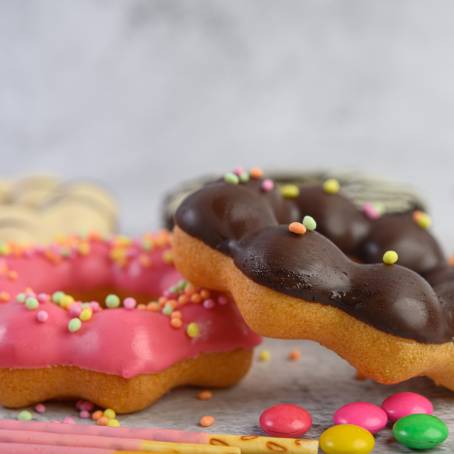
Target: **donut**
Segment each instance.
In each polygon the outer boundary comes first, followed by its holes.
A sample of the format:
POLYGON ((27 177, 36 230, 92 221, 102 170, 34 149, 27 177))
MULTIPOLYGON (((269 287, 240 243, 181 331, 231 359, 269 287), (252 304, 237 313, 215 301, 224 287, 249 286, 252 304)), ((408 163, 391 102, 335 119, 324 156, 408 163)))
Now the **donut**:
POLYGON ((20 247, 14 244, 2 249, 0 262, 0 405, 17 408, 48 400, 83 399, 120 413, 137 411, 146 407, 172 388, 183 385, 195 385, 209 387, 222 387, 234 385, 246 374, 250 366, 253 349, 261 339, 249 329, 230 298, 217 292, 194 287, 182 278, 173 265, 168 232, 163 231, 134 240, 119 235, 106 240, 99 236, 69 237, 48 246, 20 247))
POLYGON ((426 376, 454 391, 454 268, 449 265, 438 243, 429 230, 430 218, 425 212, 412 209, 382 215, 369 203, 360 208, 344 194, 340 183, 333 179, 317 185, 290 186, 279 192, 273 181, 264 177, 260 169, 227 173, 222 179, 209 183, 185 199, 176 211, 173 239, 175 263, 180 272, 195 284, 231 294, 249 326, 259 334, 270 337, 314 340, 338 353, 355 367, 359 374, 385 384, 397 383, 415 376, 426 376))

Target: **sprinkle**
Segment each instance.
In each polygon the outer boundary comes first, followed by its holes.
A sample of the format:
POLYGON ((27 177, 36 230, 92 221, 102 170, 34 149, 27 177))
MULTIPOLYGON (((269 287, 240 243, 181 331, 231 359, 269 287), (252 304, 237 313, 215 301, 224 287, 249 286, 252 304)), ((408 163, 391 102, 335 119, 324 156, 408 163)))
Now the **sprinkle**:
POLYGON ((74 298, 70 295, 64 294, 63 297, 60 298, 59 305, 64 308, 67 309, 73 302, 74 304, 74 298))
POLYGON ((299 350, 293 350, 289 353, 288 358, 291 361, 299 361, 301 358, 301 354, 299 350))
POLYGON ((179 327, 180 329, 183 323, 181 319, 182 318, 173 317, 170 321, 170 325, 174 328, 178 329, 179 327))
POLYGON ((94 410, 95 405, 92 402, 83 400, 79 400, 76 404, 76 408, 79 410, 85 410, 89 412, 94 410))
POLYGON ((93 301, 89 303, 89 304, 94 313, 101 311, 101 307, 98 302, 94 301, 93 301))
POLYGON ((392 265, 398 262, 398 255, 396 251, 392 250, 389 250, 385 252, 383 256, 383 263, 387 265, 392 265))
POLYGON ((213 397, 213 395, 212 391, 208 390, 202 390, 196 395, 197 399, 202 400, 204 401, 209 400, 213 397))
POLYGON ((254 168, 251 168, 249 173, 251 178, 254 179, 260 179, 263 175, 263 170, 257 167, 252 167, 254 168))
POLYGON ((10 299, 10 295, 9 293, 5 291, 1 291, 0 294, 0 301, 3 302, 8 302, 10 299))
POLYGON ((215 421, 215 419, 213 416, 205 415, 207 416, 202 416, 199 421, 199 425, 202 427, 209 427, 213 425, 215 421))
POLYGON ((38 308, 39 304, 38 300, 34 297, 28 297, 25 302, 25 307, 30 310, 35 310, 38 308))
POLYGON ((271 357, 271 355, 270 351, 266 350, 261 350, 259 354, 258 359, 261 362, 266 362, 270 361, 271 357))
POLYGON ((110 408, 109 408, 105 410, 104 409, 103 415, 109 419, 114 419, 116 418, 116 414, 114 410, 110 408))
POLYGON ((219 296, 218 296, 217 300, 219 305, 225 305, 227 304, 229 300, 228 299, 225 295, 221 295, 219 296))
POLYGON ((290 232, 299 235, 303 235, 306 233, 306 229, 305 225, 299 222, 293 222, 289 224, 288 229, 290 232))
POLYGON ((172 318, 181 318, 182 316, 182 315, 181 311, 175 310, 174 310, 171 315, 172 318))
POLYGON ((63 423, 66 424, 75 424, 75 420, 71 417, 70 416, 66 416, 65 418, 64 416, 63 423))
POLYGON ((215 304, 215 301, 212 299, 207 299, 203 301, 203 307, 206 309, 210 309, 214 308, 215 304))
POLYGON ((107 423, 107 426, 110 427, 120 427, 121 424, 120 423, 117 419, 109 419, 107 423))
POLYGON ((103 416, 103 412, 100 410, 96 410, 98 411, 93 412, 91 416, 92 419, 96 421, 102 417, 103 416))
POLYGON ((123 305, 126 309, 130 310, 135 308, 137 304, 136 300, 132 297, 128 297, 123 300, 123 305))
POLYGON ((173 311, 173 306, 167 303, 166 303, 162 311, 162 314, 170 316, 173 311))
POLYGON ((46 411, 46 407, 43 403, 39 403, 35 405, 34 409, 37 413, 42 414, 44 414, 46 411))
POLYGON ((27 410, 23 410, 19 412, 17 416, 17 419, 21 421, 29 421, 33 419, 33 416, 31 412, 27 410))
POLYGON ((105 299, 105 303, 108 308, 116 308, 120 306, 120 299, 117 295, 113 294, 109 294, 105 299))
POLYGON ((417 225, 423 229, 427 229, 431 226, 432 222, 430 216, 426 213, 422 211, 418 210, 415 210, 413 214, 413 219, 416 223, 417 225))
POLYGON ((317 225, 316 221, 315 220, 312 216, 306 215, 303 219, 303 224, 306 228, 309 231, 313 231, 316 229, 317 225))
POLYGON ((81 314, 82 310, 82 304, 79 302, 74 302, 69 305, 68 310, 69 314, 74 317, 78 317, 81 314))
POLYGON ((300 192, 300 190, 298 186, 294 184, 287 184, 283 186, 282 186, 280 191, 282 196, 285 198, 295 198, 299 196, 300 192))
POLYGON ((78 318, 72 318, 68 323, 68 330, 73 333, 79 331, 82 325, 82 324, 81 320, 78 318))
POLYGON ((81 312, 79 316, 79 319, 84 322, 87 321, 91 319, 93 314, 93 310, 90 308, 84 308, 81 312))
MULTIPOLYGON (((149 304, 148 302, 147 309, 148 309, 154 312, 157 312, 161 310, 160 306, 158 302, 150 302, 149 304)), ((141 305, 137 306, 140 307, 141 305)))
POLYGON ((81 242, 77 247, 77 252, 78 250, 79 254, 84 256, 88 255, 90 251, 90 247, 89 243, 85 242, 81 242))
POLYGON ((104 416, 102 416, 96 420, 96 424, 102 426, 107 426, 109 421, 109 419, 104 416))
POLYGON ((363 204, 362 209, 363 213, 370 219, 375 220, 381 217, 381 212, 378 207, 374 204, 370 202, 367 202, 363 204))
POLYGON ((65 296, 65 293, 61 291, 57 291, 53 293, 52 297, 52 301, 55 303, 59 304, 61 299, 65 296))
POLYGON ((328 194, 334 194, 338 193, 340 189, 340 185, 337 179, 327 179, 323 184, 323 191, 328 194))
POLYGON ((206 289, 203 289, 200 291, 200 295, 202 299, 208 299, 211 295, 210 291, 206 289))
POLYGON ((197 304, 202 302, 202 298, 200 294, 199 293, 195 293, 191 295, 191 302, 197 304))
POLYGON ((90 418, 90 414, 89 411, 85 410, 81 410, 79 414, 79 417, 82 419, 86 419, 90 418))
POLYGON ((186 332, 189 337, 194 338, 198 337, 200 334, 200 329, 198 324, 194 322, 190 322, 192 323, 189 323, 186 329, 186 332))
POLYGON ((41 303, 45 303, 49 302, 50 298, 50 296, 46 293, 39 293, 37 297, 39 302, 41 303))
POLYGON ((271 191, 274 187, 274 183, 273 180, 269 179, 266 179, 262 181, 261 186, 262 191, 267 192, 271 191))
POLYGON ((47 311, 43 310, 41 310, 37 312, 35 316, 37 321, 41 323, 43 323, 47 321, 49 316, 47 311))
POLYGON ((16 301, 20 303, 24 303, 27 297, 28 296, 24 293, 19 293, 16 297, 16 301))
POLYGON ((164 263, 168 264, 172 264, 174 259, 173 260, 173 255, 171 250, 167 250, 163 253, 162 258, 164 262, 164 263))
POLYGON ((239 179, 241 183, 246 183, 250 180, 250 176, 248 172, 244 172, 239 175, 239 179))
POLYGON ((234 173, 238 176, 239 176, 245 172, 245 169, 243 167, 239 166, 234 169, 234 173))
POLYGON ((11 251, 11 247, 6 243, 2 242, 1 244, 0 242, 0 255, 8 255, 11 251))
POLYGON ((229 172, 225 174, 224 175, 224 180, 226 183, 235 185, 239 184, 239 179, 238 177, 235 173, 229 172))

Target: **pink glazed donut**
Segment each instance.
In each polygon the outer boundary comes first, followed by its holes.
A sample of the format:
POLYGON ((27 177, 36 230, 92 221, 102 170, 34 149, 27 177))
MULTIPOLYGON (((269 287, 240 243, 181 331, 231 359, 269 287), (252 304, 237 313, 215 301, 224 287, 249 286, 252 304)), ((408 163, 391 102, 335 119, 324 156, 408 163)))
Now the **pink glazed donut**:
POLYGON ((0 404, 9 407, 21 407, 52 399, 85 399, 121 413, 142 410, 172 388, 183 385, 214 387, 230 386, 239 381, 249 370, 253 349, 261 340, 245 324, 232 301, 224 295, 197 288, 183 280, 173 265, 169 233, 164 231, 134 240, 121 236, 105 239, 95 236, 65 238, 50 246, 25 249, 13 244, 0 244, 0 404))

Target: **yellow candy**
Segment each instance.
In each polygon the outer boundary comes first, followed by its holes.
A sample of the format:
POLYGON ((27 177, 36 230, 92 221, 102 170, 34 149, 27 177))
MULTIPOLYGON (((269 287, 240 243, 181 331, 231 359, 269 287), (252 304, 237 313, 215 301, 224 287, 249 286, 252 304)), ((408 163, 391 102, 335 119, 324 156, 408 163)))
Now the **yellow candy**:
POLYGON ((92 317, 93 312, 91 308, 86 308, 82 310, 79 316, 80 320, 83 321, 87 321, 91 319, 92 317))
POLYGON ((294 198, 299 196, 300 191, 297 185, 292 184, 288 184, 281 187, 281 193, 284 198, 294 198))
POLYGON ((105 410, 104 409, 103 415, 109 419, 114 419, 116 418, 116 414, 114 410, 109 408, 105 410))
POLYGON ((64 308, 68 308, 70 304, 74 302, 74 298, 70 295, 64 294, 66 295, 62 296, 59 302, 62 307, 64 308))
POLYGON ((361 427, 350 424, 343 424, 339 425, 333 426, 323 432, 320 438, 320 449, 326 454, 369 454, 373 449, 375 444, 375 440, 371 433, 361 427))
POLYGON ((194 322, 188 324, 186 331, 188 336, 192 338, 195 338, 199 336, 200 334, 200 329, 198 324, 194 322))
POLYGON ((338 193, 340 189, 340 185, 337 179, 327 179, 323 184, 323 188, 324 192, 330 194, 334 194, 338 193))
POLYGON ((261 350, 258 357, 259 361, 263 362, 267 362, 271 359, 271 355, 269 351, 267 350, 261 350))
POLYGON ((109 419, 107 423, 107 426, 110 427, 120 427, 120 422, 116 419, 109 419))
POLYGON ((387 265, 392 265, 398 262, 398 255, 396 251, 392 250, 389 250, 385 252, 383 256, 383 263, 387 265))

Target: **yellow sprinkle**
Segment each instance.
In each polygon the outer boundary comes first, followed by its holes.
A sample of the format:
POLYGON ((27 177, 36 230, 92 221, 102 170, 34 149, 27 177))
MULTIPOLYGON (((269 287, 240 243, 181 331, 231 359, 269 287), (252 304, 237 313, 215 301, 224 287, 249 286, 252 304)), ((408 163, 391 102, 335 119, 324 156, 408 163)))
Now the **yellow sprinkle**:
POLYGON ((124 246, 126 246, 130 244, 132 240, 128 237, 124 235, 117 235, 114 239, 114 241, 113 241, 115 245, 124 246))
POLYGON ((66 309, 70 306, 69 305, 73 303, 74 302, 74 298, 70 295, 64 294, 66 295, 62 296, 59 302, 60 306, 66 309))
POLYGON ((82 255, 88 255, 90 251, 90 247, 89 243, 85 242, 83 242, 79 244, 77 248, 78 252, 82 255))
POLYGON ((340 185, 337 179, 327 179, 323 184, 323 188, 324 192, 330 194, 334 194, 338 193, 340 189, 340 185))
POLYGON ((398 255, 396 251, 392 250, 389 250, 385 252, 383 256, 383 263, 387 265, 392 265, 398 262, 398 255))
POLYGON ((87 321, 91 319, 92 317, 93 312, 92 309, 87 307, 82 310, 79 316, 79 319, 82 321, 87 321))
POLYGON ((295 198, 299 196, 300 191, 298 186, 294 184, 287 184, 281 187, 281 195, 285 198, 295 198))
POLYGON ((269 350, 263 350, 259 352, 258 360, 261 362, 266 362, 270 361, 271 357, 271 354, 269 350))
POLYGON ((200 334, 200 329, 198 324, 194 322, 192 322, 188 324, 186 331, 188 336, 192 338, 195 338, 199 336, 200 334))
POLYGON ((120 423, 117 419, 109 419, 107 423, 107 426, 110 427, 120 427, 121 424, 120 423))
POLYGON ((172 264, 173 262, 173 255, 171 251, 170 250, 166 250, 163 254, 162 257, 163 261, 167 264, 172 264))
POLYGON ((114 419, 116 418, 116 414, 114 410, 110 408, 104 410, 103 415, 109 419, 114 419))
POLYGON ((417 225, 423 229, 427 229, 431 226, 432 222, 430 216, 426 213, 422 211, 418 210, 415 210, 413 214, 413 218, 417 225))

